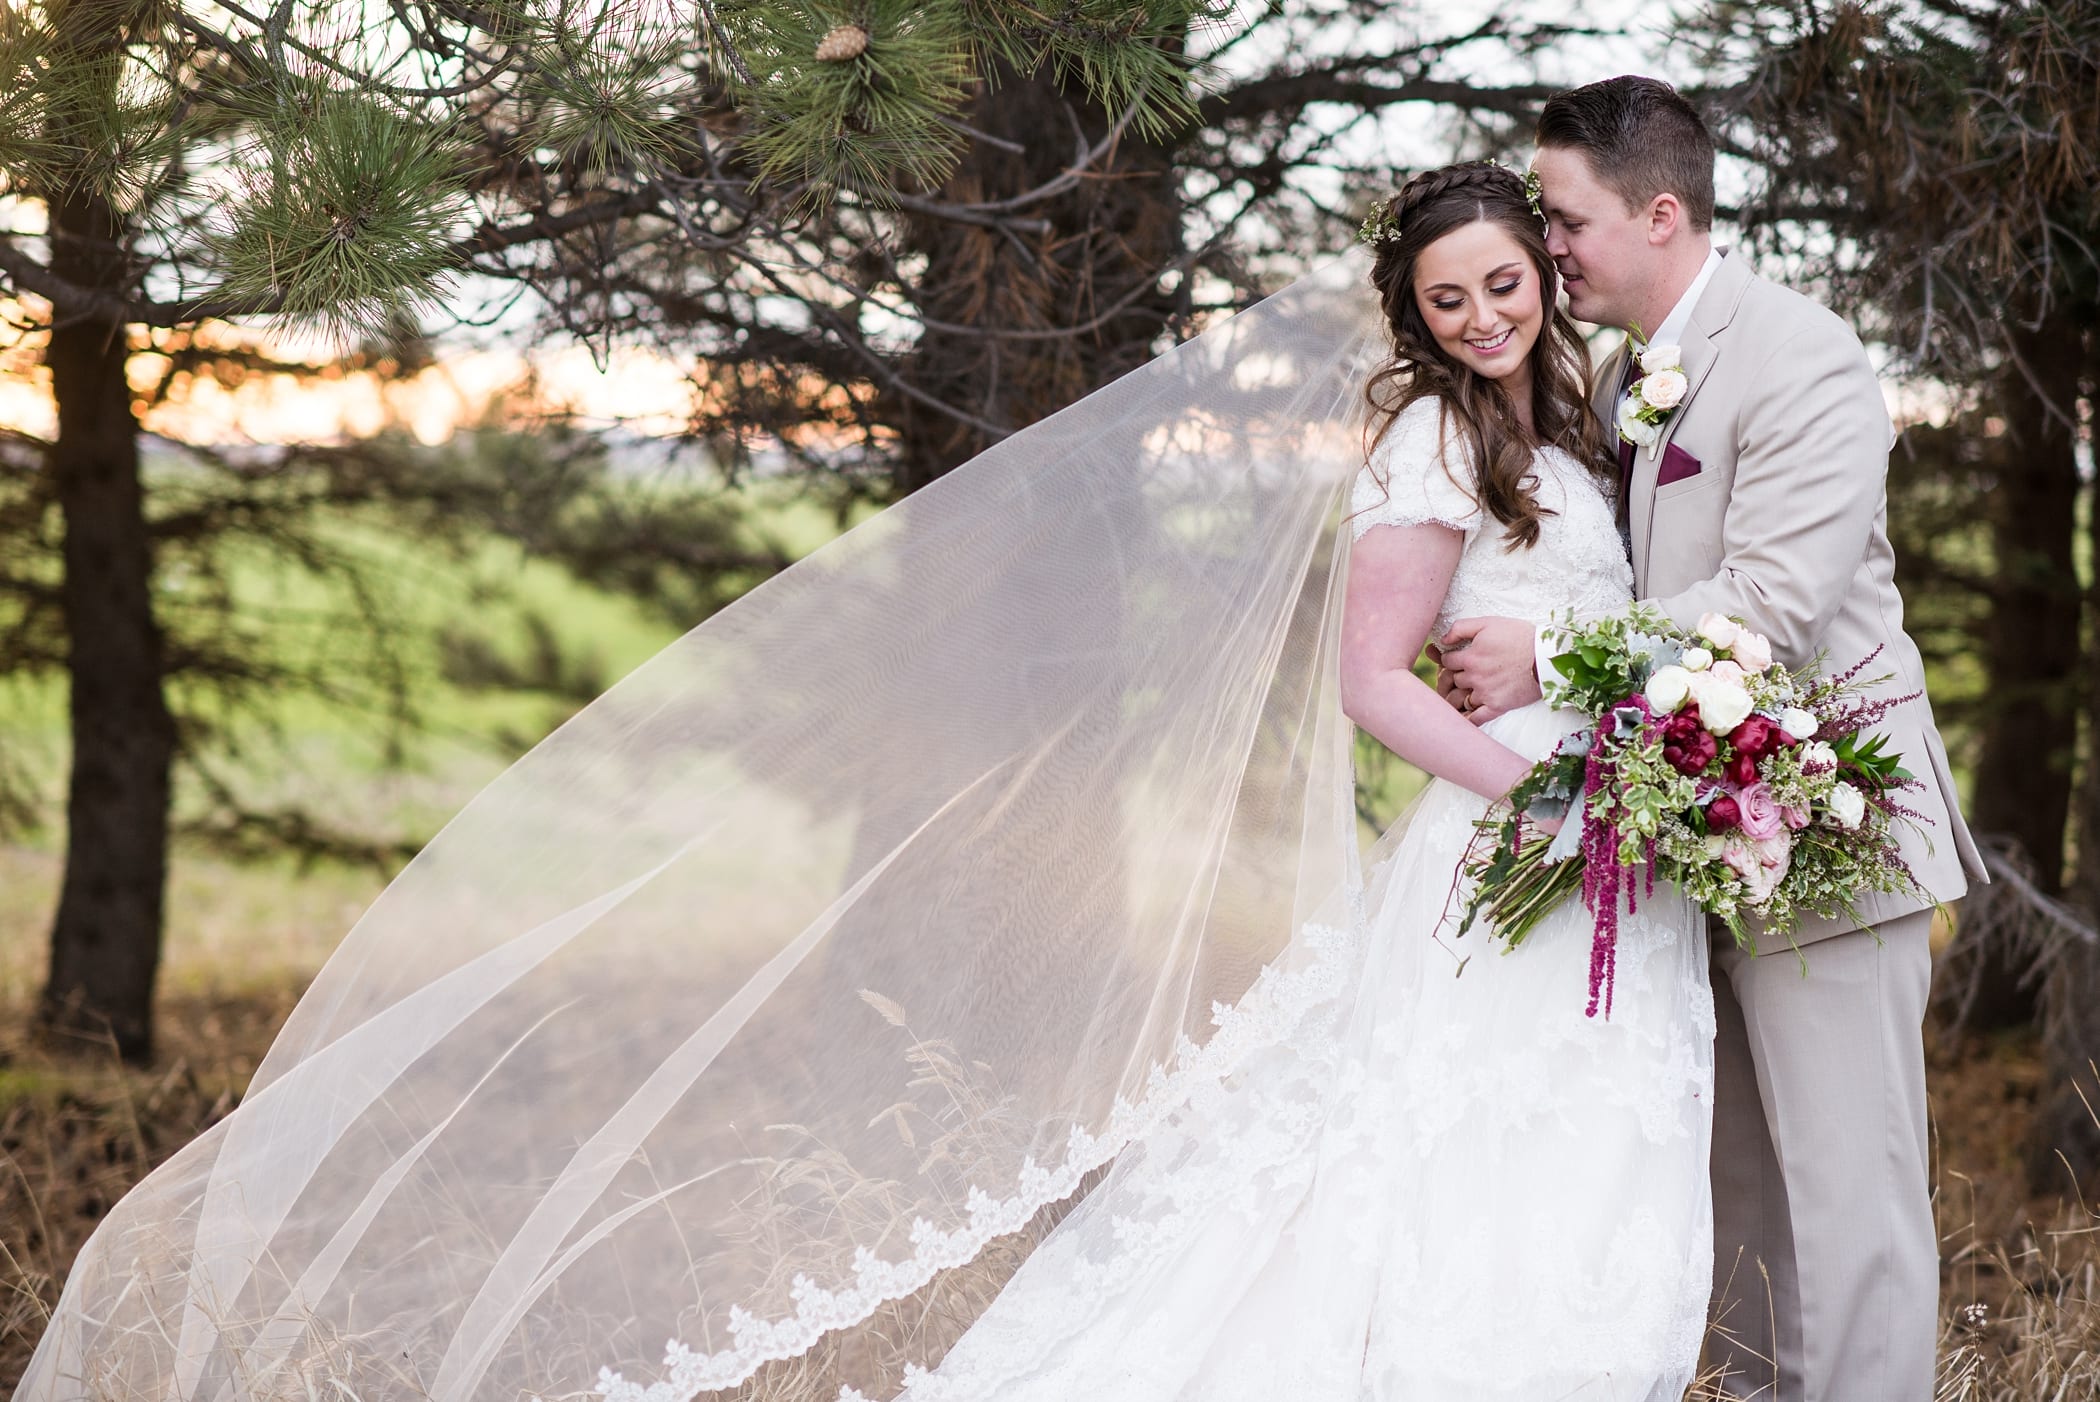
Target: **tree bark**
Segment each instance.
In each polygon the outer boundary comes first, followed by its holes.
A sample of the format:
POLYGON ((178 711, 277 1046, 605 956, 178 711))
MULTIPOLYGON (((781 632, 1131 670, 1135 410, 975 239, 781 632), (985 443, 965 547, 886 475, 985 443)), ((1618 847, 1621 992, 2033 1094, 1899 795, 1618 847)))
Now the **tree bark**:
MULTIPOLYGON (((1088 329, 1033 340, 1005 339, 927 329, 899 371, 941 402, 965 407, 980 418, 1015 430, 1048 416, 1148 360, 1181 298, 1158 287, 1161 272, 1182 252, 1182 208, 1173 150, 1126 133, 1108 157, 1074 188, 1029 210, 1049 227, 1025 236, 924 218, 907 229, 906 247, 927 256, 925 313, 931 320, 986 330, 1052 332, 1081 327, 1088 329)), ((1007 71, 982 91, 965 118, 975 129, 1011 146, 975 139, 940 194, 958 203, 1006 200, 1057 178, 1073 161, 1076 125, 1095 143, 1112 128, 1108 113, 1044 75, 1025 78, 1007 71)), ((886 414, 903 436, 895 470, 894 494, 905 496, 991 445, 986 433, 898 395, 886 414)))
MULTIPOLYGON (((2100 1025, 2100 946, 2071 942, 2052 972, 2044 1001, 2045 1059, 2049 1092, 2038 1117, 2029 1174, 2037 1188, 2064 1188, 2065 1168, 2087 1190, 2100 1189, 2100 1025)), ((2085 653, 2077 671, 2085 742, 2072 825, 2079 859, 2068 888, 2068 902, 2092 924, 2100 925, 2100 648, 2085 653)), ((2100 409, 2100 334, 2093 325, 2100 317, 2100 303, 2083 308, 2087 407, 2100 409)), ((2084 597, 2089 625, 2100 627, 2100 567, 2084 597)), ((2089 548, 2100 549, 2100 513, 2091 502, 2086 516, 2089 548)), ((2076 366, 2076 337, 2059 353, 2076 366)))
MULTIPOLYGON (((1981 740, 1969 817, 1977 831, 2009 835, 2019 841, 2045 890, 2062 890, 2079 710, 2081 592, 2075 560, 2079 475, 2076 433, 2063 416, 2075 417, 2080 395, 2080 323, 2064 309, 2036 332, 2016 332, 2013 340, 2033 379, 2011 367, 2002 382, 2001 401, 2015 445, 2011 470, 2000 476, 1989 504, 1997 591, 1982 642, 1989 695, 1980 717, 1981 740)), ((2031 1024, 2036 1012, 2036 989, 2020 986, 2025 969, 2005 951, 1992 951, 1982 971, 1970 1021, 1983 1029, 2031 1024)))
MULTIPOLYGON (((138 423, 126 377, 127 334, 121 323, 59 305, 54 309, 47 353, 59 428, 47 460, 64 527, 62 609, 67 634, 72 748, 65 865, 38 1021, 47 1038, 113 1044, 127 1061, 144 1061, 152 1045, 152 997, 161 951, 174 727, 163 691, 163 649, 151 595, 153 562, 140 475, 138 423)), ((70 191, 49 197, 52 272, 66 282, 96 292, 122 292, 131 278, 125 226, 110 204, 92 192, 70 191)), ((115 18, 77 4, 62 14, 59 25, 75 27, 67 56, 114 85, 115 18)))

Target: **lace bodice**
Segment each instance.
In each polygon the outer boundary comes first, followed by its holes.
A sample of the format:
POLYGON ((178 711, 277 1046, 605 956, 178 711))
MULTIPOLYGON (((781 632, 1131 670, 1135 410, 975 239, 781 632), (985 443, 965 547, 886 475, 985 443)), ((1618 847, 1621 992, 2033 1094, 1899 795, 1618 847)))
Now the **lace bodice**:
POLYGON ((1623 606, 1633 598, 1632 574, 1606 485, 1560 448, 1540 448, 1533 459, 1542 516, 1539 539, 1531 548, 1508 549, 1508 530, 1478 505, 1471 468, 1456 443, 1441 443, 1439 401, 1427 399, 1410 404, 1374 447, 1368 464, 1358 475, 1350 500, 1352 534, 1358 539, 1376 525, 1441 524, 1463 532, 1467 541, 1433 629, 1440 636, 1458 617, 1503 616, 1539 623, 1571 606, 1580 617, 1601 614, 1623 606))

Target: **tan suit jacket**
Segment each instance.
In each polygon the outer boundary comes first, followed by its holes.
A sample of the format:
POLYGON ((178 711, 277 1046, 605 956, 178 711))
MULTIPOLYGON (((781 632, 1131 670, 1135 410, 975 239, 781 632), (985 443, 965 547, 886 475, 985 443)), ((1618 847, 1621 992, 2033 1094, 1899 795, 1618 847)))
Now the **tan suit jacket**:
MULTIPOLYGON (((1637 592, 1688 627, 1709 611, 1740 618, 1771 640, 1777 659, 1796 667, 1823 656, 1826 672, 1842 672, 1880 648, 1865 676, 1890 675, 1879 690, 1919 696, 1894 710, 1882 727, 1922 785, 1902 800, 1930 820, 1923 830, 1904 832, 1904 854, 1923 887, 1938 901, 1954 900, 1984 869, 1959 809, 1948 760, 1928 703, 1920 653, 1903 628, 1903 603, 1893 583, 1894 556, 1886 534, 1886 477, 1892 430, 1878 380, 1856 335, 1841 319, 1812 300, 1757 275, 1744 258, 1725 254, 1694 309, 1681 343, 1688 393, 1653 450, 1636 450, 1629 485, 1629 541, 1637 592), (1672 446, 1696 460, 1696 473, 1670 451, 1672 446), (1666 458, 1676 480, 1657 486, 1666 458)), ((1610 424, 1627 352, 1622 346, 1600 369, 1592 406, 1610 424)), ((1874 895, 1860 904, 1860 919, 1871 925, 1926 907, 1918 900, 1874 895)), ((1797 936, 1804 943, 1856 928, 1849 920, 1810 921, 1797 936)))

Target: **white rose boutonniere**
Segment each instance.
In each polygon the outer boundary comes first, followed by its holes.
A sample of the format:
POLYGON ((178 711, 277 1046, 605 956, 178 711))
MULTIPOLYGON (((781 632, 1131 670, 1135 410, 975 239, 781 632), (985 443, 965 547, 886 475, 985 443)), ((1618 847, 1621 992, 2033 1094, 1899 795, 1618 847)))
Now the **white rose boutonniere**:
POLYGON ((1616 416, 1620 439, 1653 452, 1660 442, 1662 428, 1689 393, 1689 380, 1682 368, 1681 347, 1674 345, 1657 345, 1644 342, 1637 326, 1630 328, 1629 351, 1643 373, 1630 386, 1616 416))
POLYGON ((1644 406, 1637 396, 1631 396, 1622 403, 1617 414, 1617 430, 1621 439, 1638 447, 1652 447, 1660 438, 1660 429, 1642 414, 1655 412, 1644 406))
POLYGON ((1652 374, 1668 370, 1681 370, 1682 363, 1681 348, 1674 345, 1646 345, 1639 351, 1638 360, 1643 373, 1652 374))

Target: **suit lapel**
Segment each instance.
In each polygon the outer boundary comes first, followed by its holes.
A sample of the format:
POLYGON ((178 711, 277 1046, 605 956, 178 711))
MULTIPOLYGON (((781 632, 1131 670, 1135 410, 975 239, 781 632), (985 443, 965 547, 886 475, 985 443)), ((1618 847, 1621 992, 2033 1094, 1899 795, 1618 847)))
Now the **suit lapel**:
POLYGON ((1624 531, 1629 463, 1623 450, 1626 445, 1619 441, 1616 428, 1616 407, 1629 355, 1629 343, 1623 339, 1620 344, 1595 371, 1590 393, 1590 406, 1595 417, 1604 424, 1615 449, 1615 457, 1619 467, 1619 494, 1616 506, 1617 517, 1624 531))
POLYGON ((1652 547, 1656 486, 1661 460, 1674 436, 1693 411, 1695 398, 1719 359, 1719 350, 1712 338, 1727 327, 1755 275, 1745 259, 1724 249, 1722 259, 1701 295, 1679 344, 1688 388, 1676 411, 1663 423, 1661 436, 1652 450, 1638 450, 1635 456, 1629 500, 1629 540, 1638 590, 1645 593, 1652 547))
POLYGON ((1628 354, 1626 343, 1622 340, 1620 346, 1608 356, 1596 372, 1591 389, 1590 401, 1593 412, 1611 430, 1616 441, 1615 417, 1617 392, 1628 354))

